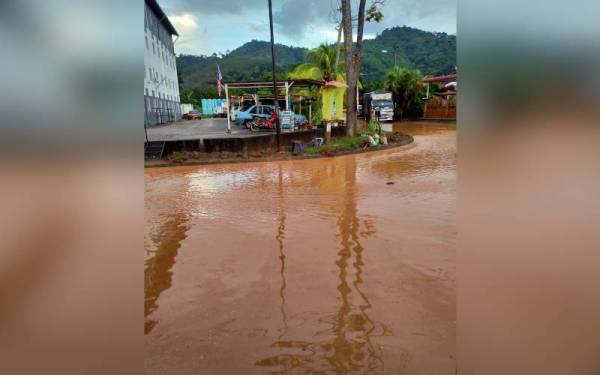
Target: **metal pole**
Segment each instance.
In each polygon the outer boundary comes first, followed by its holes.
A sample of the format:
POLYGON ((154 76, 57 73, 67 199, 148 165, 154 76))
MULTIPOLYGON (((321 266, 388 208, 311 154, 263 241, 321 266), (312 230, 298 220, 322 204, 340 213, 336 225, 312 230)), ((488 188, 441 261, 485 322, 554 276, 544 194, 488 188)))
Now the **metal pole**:
POLYGON ((231 134, 231 121, 230 116, 231 104, 229 99, 228 88, 228 84, 225 84, 225 89, 227 104, 227 115, 226 113, 227 119, 227 133, 230 134, 231 134))
POLYGON ((278 101, 277 82, 275 64, 275 51, 274 38, 273 27, 272 4, 272 0, 268 0, 269 16, 270 29, 272 64, 273 92, 274 96, 275 109, 276 117, 276 136, 277 152, 281 152, 280 139, 280 132, 281 134, 280 126, 280 122, 278 110, 278 101))
POLYGON ((286 111, 288 111, 290 110, 289 105, 289 82, 287 81, 285 82, 286 98, 286 111))

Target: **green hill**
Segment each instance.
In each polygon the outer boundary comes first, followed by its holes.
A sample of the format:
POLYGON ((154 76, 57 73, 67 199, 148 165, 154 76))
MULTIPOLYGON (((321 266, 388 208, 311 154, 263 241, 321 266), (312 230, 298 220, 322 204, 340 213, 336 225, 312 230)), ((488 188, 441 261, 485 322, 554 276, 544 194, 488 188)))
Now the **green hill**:
MULTIPOLYGON (((454 72, 456 64, 456 36, 443 33, 429 32, 404 26, 387 29, 375 38, 365 40, 361 66, 361 80, 366 87, 376 85, 393 65, 392 49, 397 46, 397 63, 403 67, 419 69, 423 75, 436 75, 454 72), (387 54, 380 51, 387 50, 387 54)), ((269 42, 253 40, 224 55, 201 56, 181 55, 177 58, 178 69, 183 83, 183 89, 211 89, 215 87, 217 64, 219 64, 225 81, 269 79, 271 73, 270 46, 269 42)), ((296 65, 304 62, 307 49, 276 44, 277 70, 284 73, 290 70, 296 65)))

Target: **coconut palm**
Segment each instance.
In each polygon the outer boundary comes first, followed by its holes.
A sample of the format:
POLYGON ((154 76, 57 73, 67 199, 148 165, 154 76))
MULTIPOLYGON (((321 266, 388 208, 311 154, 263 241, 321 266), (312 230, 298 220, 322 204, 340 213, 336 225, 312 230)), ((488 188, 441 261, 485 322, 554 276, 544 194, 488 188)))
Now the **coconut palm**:
MULTIPOLYGON (((336 78, 335 70, 336 52, 336 46, 324 43, 308 52, 306 57, 308 62, 299 65, 290 73, 290 77, 295 78, 307 78, 327 81, 344 79, 340 73, 336 78)), ((344 70, 344 62, 341 60, 338 64, 338 70, 344 70)))
POLYGON ((396 113, 402 118, 403 113, 409 105, 420 98, 423 90, 422 79, 421 73, 417 70, 404 69, 398 66, 395 66, 386 74, 384 82, 385 88, 393 93, 396 110, 396 113))

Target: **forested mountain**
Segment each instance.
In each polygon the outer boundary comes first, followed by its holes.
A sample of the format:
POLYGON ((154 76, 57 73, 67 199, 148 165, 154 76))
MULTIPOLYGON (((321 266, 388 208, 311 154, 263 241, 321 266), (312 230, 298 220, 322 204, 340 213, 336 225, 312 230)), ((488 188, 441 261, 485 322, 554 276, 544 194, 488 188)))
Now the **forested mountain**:
MULTIPOLYGON (((397 63, 402 67, 419 69, 423 75, 434 75, 454 72, 456 61, 456 36, 443 33, 428 32, 404 26, 385 30, 375 38, 365 40, 361 67, 361 80, 366 87, 375 87, 393 65, 393 48, 397 47, 397 63), (380 52, 387 49, 387 53, 380 52)), ((203 56, 181 55, 177 58, 178 68, 184 89, 203 89, 212 91, 216 86, 217 63, 219 64, 225 81, 269 79, 271 75, 270 44, 264 41, 253 40, 230 52, 221 55, 203 56)), ((304 62, 307 49, 277 44, 276 49, 277 71, 283 76, 295 66, 304 62)))

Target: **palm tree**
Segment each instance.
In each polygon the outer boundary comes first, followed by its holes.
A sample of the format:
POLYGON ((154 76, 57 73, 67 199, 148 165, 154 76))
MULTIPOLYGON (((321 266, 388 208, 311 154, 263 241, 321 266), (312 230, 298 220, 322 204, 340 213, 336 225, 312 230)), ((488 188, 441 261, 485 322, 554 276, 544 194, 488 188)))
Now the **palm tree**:
MULTIPOLYGON (((336 61, 336 46, 325 43, 311 50, 307 54, 307 63, 301 64, 294 68, 290 75, 293 78, 307 78, 327 81, 339 79, 343 80, 343 76, 340 74, 336 77, 335 61, 336 61)), ((344 70, 344 62, 341 60, 338 64, 338 70, 344 70)))
POLYGON ((385 88, 393 93, 397 114, 402 118, 403 113, 411 103, 419 99, 423 90, 421 71, 415 70, 404 69, 398 66, 395 66, 386 74, 384 82, 385 88))

